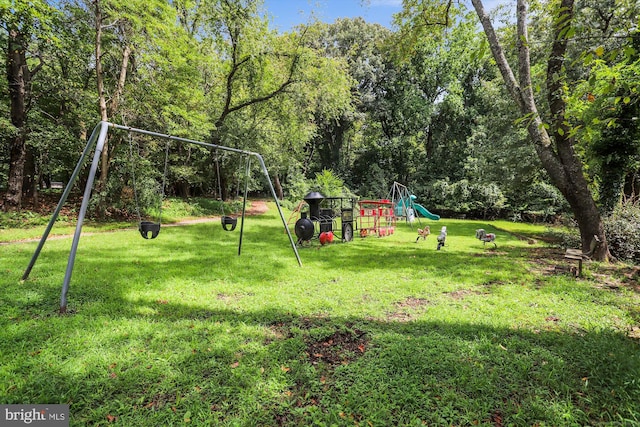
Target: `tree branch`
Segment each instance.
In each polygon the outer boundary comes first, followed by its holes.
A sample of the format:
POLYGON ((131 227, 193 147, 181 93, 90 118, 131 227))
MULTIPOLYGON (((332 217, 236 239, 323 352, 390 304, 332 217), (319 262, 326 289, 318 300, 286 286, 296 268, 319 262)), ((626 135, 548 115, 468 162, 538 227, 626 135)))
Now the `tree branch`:
POLYGON ((527 24, 527 0, 518 0, 516 8, 517 12, 517 38, 516 43, 518 55, 518 69, 521 94, 528 111, 532 112, 536 110, 532 88, 529 40, 527 24))
POLYGON ((472 0, 472 3, 480 20, 489 43, 492 53, 509 92, 522 111, 523 103, 519 86, 514 74, 507 60, 496 33, 494 29, 489 16, 485 10, 481 0, 472 0))
POLYGON ((39 52, 36 56, 38 59, 38 63, 30 72, 31 78, 33 78, 42 68, 44 64, 44 61, 41 54, 39 52))
POLYGON ((426 8, 421 15, 424 21, 424 25, 427 27, 438 25, 441 26, 448 27, 450 22, 449 19, 449 14, 454 0, 447 0, 444 13, 444 21, 434 20, 436 21, 430 21, 427 19, 426 8))
POLYGON ((289 69, 289 74, 286 81, 281 84, 278 88, 267 94, 261 97, 254 98, 241 103, 233 107, 228 108, 225 116, 233 112, 252 105, 262 102, 266 101, 285 91, 287 87, 296 82, 293 76, 297 67, 297 63, 299 59, 299 55, 295 55, 291 65, 289 69))
POLYGON ((517 6, 518 56, 519 60, 520 84, 516 79, 503 51, 489 17, 485 11, 481 0, 471 0, 483 26, 486 35, 494 58, 510 93, 519 107, 521 113, 527 120, 527 128, 537 153, 546 169, 552 176, 552 180, 559 188, 566 179, 558 158, 552 147, 551 140, 538 113, 531 85, 530 64, 526 22, 527 14, 526 0, 517 0, 517 6))
POLYGON ((220 127, 228 115, 234 112, 255 104, 266 101, 285 91, 288 86, 295 83, 294 76, 300 56, 299 54, 294 54, 287 78, 280 86, 271 92, 265 95, 247 100, 236 105, 232 106, 233 86, 233 81, 236 73, 242 65, 250 61, 254 57, 248 56, 238 61, 238 57, 237 34, 230 29, 229 34, 232 45, 232 67, 227 77, 226 90, 226 97, 223 109, 219 117, 215 123, 216 127, 220 127))

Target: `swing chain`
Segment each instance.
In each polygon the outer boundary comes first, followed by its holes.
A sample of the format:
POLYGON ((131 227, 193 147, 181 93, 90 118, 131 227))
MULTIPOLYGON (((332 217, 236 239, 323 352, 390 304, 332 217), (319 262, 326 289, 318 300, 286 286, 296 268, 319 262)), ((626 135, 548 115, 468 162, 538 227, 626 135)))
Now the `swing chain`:
POLYGON ((133 137, 131 133, 129 133, 129 154, 131 167, 132 181, 134 195, 134 199, 136 206, 136 210, 139 226, 138 230, 144 239, 152 239, 156 238, 160 230, 162 214, 162 206, 165 195, 165 191, 168 169, 168 164, 170 140, 167 140, 165 151, 165 158, 161 191, 158 213, 158 221, 156 222, 142 220, 137 192, 136 178, 135 173, 135 167, 133 157, 133 137))
POLYGON ((167 178, 168 170, 169 151, 170 145, 170 139, 167 139, 165 150, 165 158, 162 183, 161 192, 160 204, 159 209, 158 222, 161 222, 162 211, 162 207, 165 196, 165 190, 167 178))
POLYGON ((142 221, 137 193, 137 189, 135 171, 135 167, 133 157, 133 136, 131 132, 129 132, 129 136, 128 140, 129 144, 129 156, 131 169, 132 181, 133 190, 137 216, 138 218, 138 222, 141 223, 142 221))
MULTIPOLYGON (((221 213, 222 211, 221 222, 222 226, 225 231, 232 231, 236 228, 237 222, 237 217, 227 216, 224 211, 224 201, 222 198, 222 190, 220 169, 219 162, 219 157, 216 149, 214 155, 214 159, 216 166, 216 171, 218 187, 218 190, 221 202, 221 213)), ((250 164, 250 159, 247 155, 246 160, 246 172, 243 205, 243 216, 242 220, 244 221, 244 209, 246 202, 250 164)), ((239 175, 236 191, 236 195, 239 193, 240 177, 239 175)))

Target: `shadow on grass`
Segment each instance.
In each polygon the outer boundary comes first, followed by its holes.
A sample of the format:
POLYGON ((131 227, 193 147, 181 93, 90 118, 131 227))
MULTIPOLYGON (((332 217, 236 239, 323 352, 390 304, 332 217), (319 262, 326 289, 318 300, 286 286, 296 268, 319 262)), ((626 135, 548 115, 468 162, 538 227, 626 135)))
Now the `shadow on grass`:
MULTIPOLYGON (((424 423, 428 425, 582 425, 604 423, 632 424, 640 415, 637 403, 640 398, 638 343, 612 331, 587 332, 533 331, 491 327, 481 324, 414 321, 405 323, 353 317, 311 317, 277 309, 260 311, 223 310, 164 301, 122 300, 95 319, 83 316, 53 316, 38 329, 16 327, 20 320, 12 319, 2 333, 4 346, 1 400, 7 403, 71 403, 72 425, 104 423, 108 416, 117 416, 124 425, 156 425, 189 417, 197 426, 212 422, 248 425, 289 425, 336 424, 408 425, 424 423)), ((26 303, 21 312, 26 315, 30 309, 26 303)))
MULTIPOLYGON (((308 248, 301 252, 306 267, 298 268, 281 227, 270 226, 248 227, 243 255, 237 257, 237 233, 224 233, 216 223, 164 230, 155 241, 124 239, 119 235, 91 236, 82 239, 69 296, 74 315, 55 315, 68 250, 62 242, 46 248, 30 280, 23 284, 8 283, 0 302, 3 312, 0 346, 0 400, 4 403, 71 403, 72 425, 99 425, 115 419, 123 425, 149 426, 188 423, 196 425, 504 425, 636 425, 640 416, 640 361, 637 341, 605 327, 589 330, 559 329, 551 319, 547 329, 519 329, 483 324, 483 320, 438 321, 419 317, 403 318, 387 312, 375 317, 327 314, 314 305, 258 308, 238 301, 257 287, 300 286, 296 296, 303 299, 305 282, 339 283, 325 292, 338 291, 342 276, 366 275, 399 281, 424 280, 429 287, 448 280, 462 290, 497 291, 502 280, 520 280, 524 290, 563 293, 565 284, 536 282, 522 259, 528 248, 515 245, 517 239, 500 235, 498 251, 485 250, 473 237, 476 224, 451 223, 448 245, 441 251, 413 242, 409 233, 374 240, 369 238, 342 245, 308 248), (178 279, 180 291, 166 295, 178 279)), ((576 285, 574 297, 588 302, 601 290, 576 285)), ((412 291, 397 291, 398 301, 414 296, 412 291)))

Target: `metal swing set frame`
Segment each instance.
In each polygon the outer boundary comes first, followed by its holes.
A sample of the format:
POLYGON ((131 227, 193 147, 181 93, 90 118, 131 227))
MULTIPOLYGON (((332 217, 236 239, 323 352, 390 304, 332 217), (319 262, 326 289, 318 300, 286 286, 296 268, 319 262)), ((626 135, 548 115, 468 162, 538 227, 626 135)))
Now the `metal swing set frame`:
MULTIPOLYGON (((299 266, 303 266, 294 241, 285 219, 267 169, 262 157, 259 153, 178 137, 102 121, 95 126, 82 154, 66 186, 55 210, 21 279, 26 280, 35 264, 54 224, 71 191, 90 152, 95 147, 93 158, 84 192, 70 251, 61 293, 60 304, 60 313, 65 313, 67 308, 67 297, 82 228, 92 191, 102 151, 110 128, 186 143, 199 145, 256 158, 267 181, 281 219, 299 266)), ((240 255, 242 246, 246 201, 246 190, 245 190, 238 248, 238 255, 240 255)), ((249 172, 249 166, 247 162, 247 175, 249 172)))

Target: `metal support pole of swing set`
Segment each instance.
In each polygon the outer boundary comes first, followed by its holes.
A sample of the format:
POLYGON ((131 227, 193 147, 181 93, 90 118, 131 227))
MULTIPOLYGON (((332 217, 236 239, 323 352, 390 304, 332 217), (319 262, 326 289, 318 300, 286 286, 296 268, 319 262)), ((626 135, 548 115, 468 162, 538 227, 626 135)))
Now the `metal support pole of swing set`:
MULTIPOLYGON (((258 153, 178 137, 101 121, 96 125, 66 186, 55 210, 21 279, 26 280, 34 266, 48 236, 66 201, 87 157, 95 144, 95 150, 77 221, 62 287, 60 302, 60 313, 65 313, 67 306, 67 296, 83 223, 87 210, 97 169, 107 136, 109 127, 117 129, 185 143, 189 143, 236 153, 257 158, 263 172, 268 183, 282 222, 287 234, 299 266, 303 266, 301 260, 287 224, 262 156, 258 153)), ((247 195, 247 182, 245 188, 238 251, 238 255, 241 255, 242 238, 247 195)), ((247 175, 251 164, 247 160, 247 175)))

